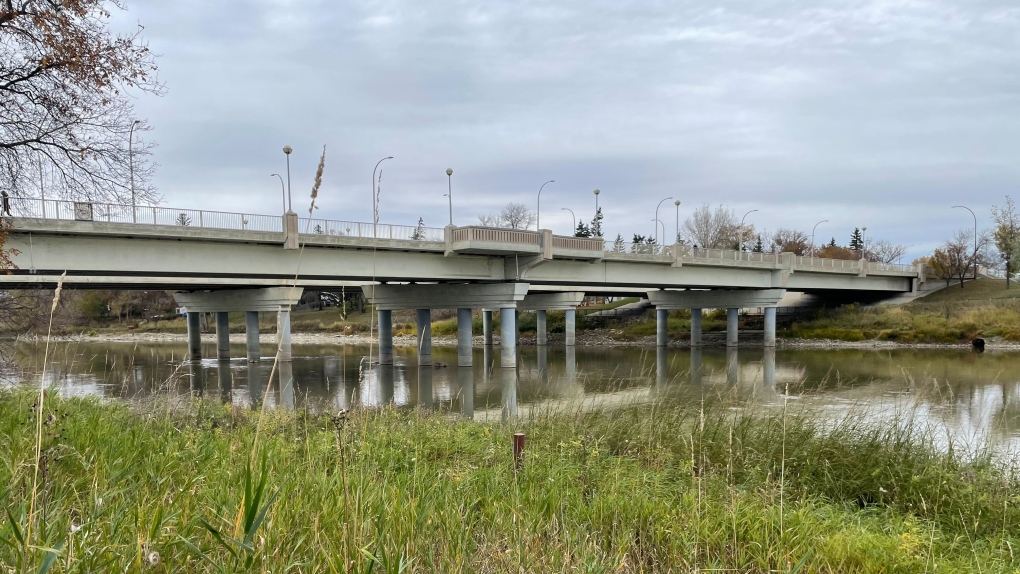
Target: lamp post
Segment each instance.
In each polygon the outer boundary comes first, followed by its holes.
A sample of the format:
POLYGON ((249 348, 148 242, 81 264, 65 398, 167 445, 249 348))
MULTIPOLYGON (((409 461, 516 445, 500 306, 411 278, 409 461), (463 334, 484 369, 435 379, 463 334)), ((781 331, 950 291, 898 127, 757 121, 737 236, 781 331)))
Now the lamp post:
MULTIPOLYGON (((671 196, 662 199, 657 205, 655 213, 655 221, 658 221, 658 211, 661 203, 667 200, 673 199, 673 197, 671 196)), ((656 225, 655 230, 655 242, 657 246, 659 242, 658 233, 658 225, 656 225)), ((663 233, 664 235, 664 228, 663 233)))
POLYGON ((676 232, 675 242, 679 242, 679 207, 681 204, 681 200, 674 200, 674 204, 676 207, 676 232))
POLYGON ((862 251, 861 258, 866 260, 866 236, 867 226, 862 227, 862 243, 861 247, 862 251))
POLYGON ((540 205, 541 193, 544 187, 549 183, 555 182, 555 180, 550 180, 544 183, 543 183, 539 190, 537 199, 536 218, 536 230, 541 229, 540 222, 540 205))
POLYGON ((822 220, 815 224, 812 229, 811 240, 811 256, 813 257, 815 254, 815 231, 818 225, 822 223, 828 222, 828 220, 822 220))
POLYGON ((280 178, 283 207, 284 212, 288 211, 287 210, 286 191, 283 179, 281 175, 275 173, 270 175, 280 178))
POLYGON ((757 209, 753 209, 744 214, 741 220, 740 229, 740 243, 738 246, 738 251, 743 251, 744 239, 744 221, 747 216, 751 213, 757 212, 757 209))
POLYGON ((130 187, 131 194, 132 216, 133 223, 137 223, 136 212, 136 195, 134 182, 133 159, 133 132, 136 125, 141 122, 138 120, 134 120, 129 131, 129 165, 130 187))
MULTIPOLYGON (((656 234, 657 236, 660 225, 662 227, 663 235, 664 237, 665 235, 665 228, 664 224, 660 219, 656 218, 652 220, 655 224, 656 234)), ((656 240, 656 246, 658 246, 658 240, 656 240)))
POLYGON ((373 236, 377 235, 375 229, 378 223, 378 216, 376 188, 376 170, 381 163, 386 160, 393 159, 393 156, 388 156, 379 160, 373 169, 372 184, 372 203, 373 225, 373 236))
POLYGON ((570 212, 572 216, 573 225, 571 233, 576 233, 576 217, 573 211, 569 208, 561 208, 561 210, 566 210, 570 212))
POLYGON ((449 205, 449 225, 453 227, 452 214, 452 174, 453 172, 452 168, 447 168, 446 173, 448 176, 448 194, 447 194, 449 205))
POLYGON ((597 188, 592 191, 595 197, 596 212, 595 213, 595 221, 598 228, 599 226, 598 232, 599 230, 599 237, 601 237, 601 232, 600 225, 598 221, 599 207, 598 197, 600 193, 600 189, 597 188))
POLYGON ((959 205, 961 206, 952 206, 952 208, 961 208, 965 209, 971 213, 974 220, 974 255, 973 253, 974 261, 974 280, 977 280, 978 265, 977 264, 977 221, 976 216, 973 211, 969 208, 965 206, 959 205))
POLYGON ((289 158, 293 150, 290 145, 285 145, 282 150, 285 154, 287 158, 287 189, 288 207, 287 212, 289 213, 293 212, 292 206, 291 185, 289 158))

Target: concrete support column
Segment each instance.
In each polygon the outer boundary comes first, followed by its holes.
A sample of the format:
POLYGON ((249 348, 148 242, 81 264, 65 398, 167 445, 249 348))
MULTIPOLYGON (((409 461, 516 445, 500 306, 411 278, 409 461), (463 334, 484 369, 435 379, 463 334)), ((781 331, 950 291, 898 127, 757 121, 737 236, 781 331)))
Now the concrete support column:
POLYGON ((668 309, 658 308, 656 310, 656 345, 659 347, 664 347, 668 345, 668 309))
POLYGON ((702 383, 702 376, 703 372, 702 365, 702 349, 699 347, 692 347, 690 350, 690 379, 692 384, 699 385, 702 383))
POLYGON ((658 346, 656 352, 656 387, 659 388, 666 386, 668 379, 668 364, 667 349, 663 346, 658 346))
POLYGON ((536 346, 543 346, 547 345, 547 312, 544 310, 536 310, 536 346))
POLYGON ((379 361, 380 365, 393 365, 393 346, 392 323, 392 312, 389 310, 380 310, 377 312, 378 320, 379 350, 379 361))
POLYGON ((247 311, 245 314, 246 338, 246 348, 247 360, 250 362, 259 362, 261 355, 260 348, 259 315, 259 311, 247 311))
POLYGON ((433 373, 434 369, 429 365, 419 365, 418 370, 418 406, 425 410, 433 410, 435 405, 434 400, 433 373))
POLYGON ((469 308, 458 308, 457 313, 458 339, 458 367, 469 367, 473 365, 472 354, 472 310, 469 308))
POLYGON ((727 311, 727 321, 726 344, 727 347, 736 347, 738 344, 738 315, 739 309, 735 308, 729 308, 727 311))
POLYGON ((567 309, 565 312, 565 345, 571 347, 575 345, 576 317, 576 309, 567 309))
POLYGON ((493 345, 493 312, 490 310, 482 310, 484 345, 493 345))
POLYGON ((217 354, 217 358, 221 360, 230 360, 229 337, 229 324, 228 313, 224 312, 217 312, 216 315, 217 354))
POLYGON ((517 374, 515 370, 507 369, 500 369, 500 374, 502 397, 502 419, 505 421, 516 418, 518 414, 517 393, 517 374))
MULTIPOLYGON (((291 313, 289 307, 285 308, 280 308, 278 312, 278 331, 277 335, 280 348, 280 362, 285 362, 289 363, 292 359, 291 340, 291 313)), ((284 380, 281 374, 281 381, 284 380)))
POLYGON ((201 359, 201 350, 200 313, 189 311, 187 314, 187 326, 188 350, 191 360, 196 361, 201 359))
POLYGON ((459 398, 462 415, 468 419, 473 419, 474 411, 474 383, 473 370, 470 368, 458 368, 459 398))
POLYGON ((730 385, 735 386, 740 383, 740 366, 738 356, 738 349, 735 347, 728 347, 726 350, 726 363, 727 383, 730 385))
POLYGON ((764 350, 763 369, 763 382, 765 387, 769 389, 774 389, 775 385, 776 367, 776 352, 774 348, 767 348, 764 350))
POLYGON ((416 328, 418 355, 418 365, 432 365, 431 340, 431 326, 430 309, 416 309, 416 328))
POLYGON ((516 368, 517 361, 516 350, 516 308, 500 308, 501 332, 501 367, 506 368, 516 368))
POLYGON ((691 317, 691 347, 698 347, 702 345, 702 309, 690 309, 691 317))
POLYGON ((764 310, 764 347, 776 347, 776 324, 777 308, 773 307, 766 307, 764 310))

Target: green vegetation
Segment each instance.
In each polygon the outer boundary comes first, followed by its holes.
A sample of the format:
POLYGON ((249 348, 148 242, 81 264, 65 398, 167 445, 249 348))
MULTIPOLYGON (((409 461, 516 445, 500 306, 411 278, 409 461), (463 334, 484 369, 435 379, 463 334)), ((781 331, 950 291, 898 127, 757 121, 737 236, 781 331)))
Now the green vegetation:
POLYGON ((979 303, 983 301, 1007 299, 1020 299, 1020 287, 1014 285, 1007 289, 1005 280, 981 279, 977 281, 965 281, 962 289, 957 282, 947 287, 923 297, 918 301, 929 302, 956 302, 979 303))
POLYGON ((938 452, 936 438, 902 424, 870 429, 852 415, 821 428, 808 417, 778 410, 765 413, 656 406, 587 414, 543 414, 528 422, 488 425, 421 411, 357 411, 337 416, 269 411, 259 423, 257 412, 207 403, 129 405, 47 396, 33 540, 25 541, 35 460, 36 394, 0 392, 0 500, 7 512, 0 519, 0 561, 12 572, 150 571, 155 572, 251 571, 636 572, 719 570, 746 572, 1014 572, 1020 539, 1020 482, 1014 470, 984 454, 968 459, 954 451, 938 452), (515 430, 528 433, 523 469, 514 471, 509 441, 515 430))

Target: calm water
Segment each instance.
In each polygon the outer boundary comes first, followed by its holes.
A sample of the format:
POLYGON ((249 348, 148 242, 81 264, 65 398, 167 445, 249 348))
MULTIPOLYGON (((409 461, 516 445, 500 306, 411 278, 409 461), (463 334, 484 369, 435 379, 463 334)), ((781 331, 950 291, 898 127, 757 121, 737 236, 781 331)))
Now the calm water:
MULTIPOLYGON (((475 349, 473 368, 456 368, 456 348, 433 347, 433 360, 448 367, 417 367, 413 348, 396 348, 393 367, 368 364, 368 346, 294 345, 294 363, 283 366, 270 383, 272 346, 263 346, 264 362, 250 364, 242 358, 222 363, 212 358, 194 364, 182 361, 187 349, 183 343, 59 343, 52 345, 45 383, 66 395, 94 395, 132 400, 162 393, 199 395, 249 407, 265 400, 269 406, 324 408, 376 407, 393 403, 398 407, 440 408, 484 421, 511 415, 526 416, 536 409, 612 408, 617 405, 652 401, 721 402, 764 408, 805 405, 828 417, 846 414, 899 421, 909 414, 911 423, 932 426, 959 441, 974 444, 986 440, 1012 453, 1020 448, 1020 353, 977 353, 955 350, 847 350, 675 349, 520 347, 518 370, 499 368, 499 349, 475 349)), ((18 342, 6 350, 15 365, 2 375, 8 384, 38 384, 42 371, 43 345, 18 342)), ((232 345, 232 356, 244 357, 244 345, 232 345)), ((215 356, 215 348, 209 344, 202 352, 215 356)))

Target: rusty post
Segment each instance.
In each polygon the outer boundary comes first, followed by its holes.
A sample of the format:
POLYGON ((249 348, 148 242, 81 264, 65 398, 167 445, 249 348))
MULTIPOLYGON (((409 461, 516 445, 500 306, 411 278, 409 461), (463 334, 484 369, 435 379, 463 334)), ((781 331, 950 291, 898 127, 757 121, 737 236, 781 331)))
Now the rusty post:
POLYGON ((513 453, 515 470, 521 469, 523 462, 523 454, 525 443, 525 433, 515 433, 513 436, 513 453))

